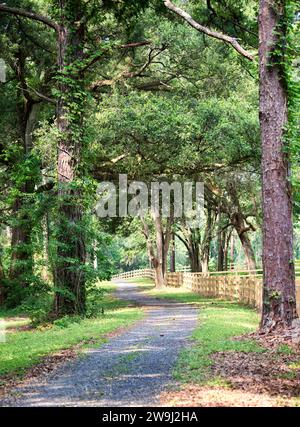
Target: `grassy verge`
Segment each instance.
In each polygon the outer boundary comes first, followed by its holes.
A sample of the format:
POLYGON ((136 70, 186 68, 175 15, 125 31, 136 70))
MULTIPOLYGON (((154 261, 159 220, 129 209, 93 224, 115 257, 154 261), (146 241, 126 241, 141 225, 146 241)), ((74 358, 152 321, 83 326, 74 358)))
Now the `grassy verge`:
POLYGON ((154 284, 154 282, 152 279, 148 278, 133 278, 129 279, 123 280, 129 283, 133 283, 137 284, 142 287, 148 289, 152 289, 154 284))
MULTIPOLYGON (((29 330, 8 332, 6 335, 7 341, 4 343, 0 343, 0 378, 9 374, 22 375, 26 369, 40 362, 44 356, 48 355, 63 349, 67 349, 78 344, 86 345, 91 341, 94 343, 100 344, 106 341, 105 335, 121 327, 126 327, 142 317, 142 311, 137 308, 127 308, 128 302, 118 300, 110 294, 114 289, 114 285, 107 283, 98 285, 106 291, 99 302, 99 314, 91 318, 65 318, 58 321, 54 324, 41 326, 37 328, 29 330), (104 314, 101 313, 103 308, 104 314)), ((2 318, 11 318, 15 313, 1 311, 2 318)))
POLYGON ((185 383, 215 383, 223 381, 217 378, 212 378, 210 368, 212 363, 211 356, 217 352, 231 351, 254 352, 261 352, 265 350, 253 340, 237 341, 231 339, 236 336, 254 331, 258 328, 259 317, 255 310, 239 305, 235 303, 211 298, 206 298, 184 289, 169 288, 161 290, 157 290, 153 287, 145 292, 149 295, 165 299, 169 299, 188 304, 196 304, 200 306, 199 317, 199 322, 197 327, 193 334, 194 344, 191 348, 183 351, 180 357, 176 368, 174 372, 175 377, 185 383))

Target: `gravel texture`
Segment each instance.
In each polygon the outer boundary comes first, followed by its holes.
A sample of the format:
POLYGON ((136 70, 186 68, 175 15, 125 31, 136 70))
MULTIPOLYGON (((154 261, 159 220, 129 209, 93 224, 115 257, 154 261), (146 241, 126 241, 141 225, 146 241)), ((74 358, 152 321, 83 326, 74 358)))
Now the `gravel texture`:
POLYGON ((138 287, 133 284, 118 282, 117 296, 139 304, 145 307, 145 317, 130 328, 98 348, 89 349, 86 355, 60 365, 55 371, 49 374, 32 380, 15 388, 4 400, 0 401, 0 406, 97 406, 101 407, 110 406, 160 406, 159 396, 161 392, 177 388, 176 383, 172 377, 172 370, 181 349, 191 344, 190 338, 197 321, 197 308, 192 306, 153 298, 142 294, 138 287))

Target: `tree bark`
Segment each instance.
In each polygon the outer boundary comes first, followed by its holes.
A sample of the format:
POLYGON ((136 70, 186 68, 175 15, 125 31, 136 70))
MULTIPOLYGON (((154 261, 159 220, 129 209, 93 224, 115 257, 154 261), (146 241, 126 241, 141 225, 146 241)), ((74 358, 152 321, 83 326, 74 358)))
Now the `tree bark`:
POLYGON ((234 261, 235 245, 235 238, 233 229, 231 234, 230 251, 230 269, 233 270, 234 270, 234 261))
POLYGON ((175 235, 176 234, 172 233, 171 242, 171 246, 170 263, 170 272, 174 273, 175 271, 176 273, 176 258, 175 241, 175 235))
POLYGON ((217 271, 224 271, 224 250, 225 246, 224 235, 224 231, 222 228, 222 214, 221 207, 219 204, 218 209, 218 231, 217 246, 218 250, 217 267, 217 271))
POLYGON ((203 273, 207 273, 209 269, 210 251, 213 230, 215 219, 213 219, 212 214, 212 210, 208 208, 207 211, 206 225, 205 227, 204 236, 202 241, 201 250, 201 269, 203 273))
POLYGON ((162 288, 164 285, 163 267, 161 262, 160 261, 158 253, 159 251, 156 242, 156 246, 157 254, 155 254, 153 243, 152 244, 149 228, 144 218, 141 218, 141 219, 143 226, 143 232, 145 236, 146 240, 148 255, 151 264, 155 271, 155 286, 158 288, 162 288))
POLYGON ((231 220, 237 233, 243 248, 247 266, 247 270, 256 270, 256 264, 255 255, 248 234, 250 227, 246 225, 245 220, 243 216, 240 212, 237 212, 231 216, 231 220))
MULTIPOLYGON (((80 162, 81 148, 81 137, 80 130, 82 119, 82 104, 77 100, 77 111, 72 111, 67 102, 74 102, 74 97, 72 97, 73 85, 67 82, 64 78, 65 67, 83 59, 84 26, 81 22, 81 15, 80 4, 77 5, 77 9, 73 9, 70 17, 63 16, 68 2, 67 0, 60 0, 59 5, 61 13, 61 21, 58 27, 58 67, 60 75, 59 86, 60 95, 57 105, 57 126, 59 133, 57 174, 58 186, 58 226, 57 239, 58 243, 56 269, 55 275, 56 291, 54 306, 55 313, 57 317, 67 314, 83 314, 86 308, 85 277, 84 267, 86 260, 86 253, 84 233, 82 229, 83 209, 80 202, 81 194, 75 183, 77 168, 80 162)), ((76 70, 67 75, 80 90, 82 77, 76 70)))
POLYGON ((148 255, 151 264, 155 270, 155 283, 157 288, 160 288, 166 285, 168 255, 172 233, 173 216, 167 219, 167 224, 165 230, 163 228, 161 217, 160 215, 157 215, 155 211, 151 211, 151 215, 153 220, 155 231, 155 250, 151 238, 149 228, 145 220, 141 216, 141 220, 143 225, 143 232, 146 238, 148 255))
POLYGON ((163 233, 160 215, 156 217, 154 217, 154 221, 156 237, 156 243, 157 255, 156 259, 157 261, 155 265, 156 277, 156 287, 160 287, 164 286, 164 271, 165 271, 163 255, 164 255, 163 233))
POLYGON ((232 205, 232 209, 229 213, 229 218, 235 229, 237 233, 243 248, 245 256, 248 271, 249 270, 256 270, 256 264, 255 255, 248 234, 249 231, 255 231, 254 227, 247 219, 243 213, 242 210, 237 192, 236 187, 234 182, 230 182, 228 188, 229 193, 232 205))
MULTIPOLYGON (((202 272, 202 262, 205 266, 205 255, 202 254, 202 249, 200 229, 196 229, 192 230, 186 225, 182 227, 182 235, 176 234, 177 236, 182 242, 185 246, 187 250, 188 255, 190 264, 191 272, 202 272)), ((205 243, 204 246, 205 248, 205 243)))
MULTIPOLYGON (((9 281, 12 287, 7 293, 8 301, 9 306, 14 307, 19 305, 25 297, 28 286, 32 281, 34 264, 33 257, 32 237, 33 219, 32 214, 29 210, 28 202, 26 200, 26 195, 30 195, 34 192, 37 176, 34 176, 34 170, 32 174, 28 172, 26 178, 18 189, 22 193, 15 198, 12 208, 12 216, 14 220, 11 227, 11 252, 9 276, 9 281)), ((18 117, 20 136, 23 146, 22 160, 29 159, 32 151, 32 135, 37 118, 40 104, 32 99, 26 92, 24 71, 25 59, 22 52, 20 51, 15 65, 16 77, 20 84, 20 97, 22 100, 18 105, 18 117)))
POLYGON ((229 245, 231 237, 232 230, 226 232, 224 236, 225 243, 224 250, 224 267, 225 271, 228 271, 229 267, 229 255, 229 245))
POLYGON ((280 21, 284 14, 285 1, 271 0, 260 0, 259 29, 260 46, 259 50, 260 66, 260 117, 262 148, 262 174, 263 188, 262 192, 263 204, 263 261, 264 273, 263 310, 260 328, 266 332, 277 328, 290 327, 297 316, 296 310, 295 279, 293 256, 292 198, 289 180, 289 168, 288 157, 284 149, 284 128, 287 123, 287 97, 284 78, 281 74, 280 66, 276 65, 272 58, 272 53, 275 48, 283 51, 284 47, 278 46, 278 40, 284 30, 283 26, 279 26, 280 21))

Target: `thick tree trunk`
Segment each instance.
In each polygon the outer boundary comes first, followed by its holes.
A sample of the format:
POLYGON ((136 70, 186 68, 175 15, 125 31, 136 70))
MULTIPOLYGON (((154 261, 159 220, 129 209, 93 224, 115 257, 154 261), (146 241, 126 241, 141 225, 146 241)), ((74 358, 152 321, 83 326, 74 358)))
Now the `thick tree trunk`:
POLYGON ((255 255, 249 238, 247 232, 242 232, 244 233, 239 234, 239 237, 244 251, 247 267, 247 269, 251 271, 256 270, 256 264, 255 255))
POLYGON ((191 230, 189 230, 189 234, 185 242, 185 244, 187 248, 190 262, 191 272, 201 272, 201 268, 200 249, 200 234, 198 230, 196 230, 196 234, 195 236, 195 231, 191 230))
POLYGON ((14 219, 16 220, 17 224, 11 228, 11 253, 9 278, 14 287, 14 291, 12 296, 13 300, 9 304, 17 306, 23 300, 25 290, 31 280, 33 272, 33 256, 31 236, 32 225, 27 213, 24 212, 23 199, 19 197, 14 201, 13 211, 14 219))
MULTIPOLYGON (((28 203, 26 200, 26 194, 30 194, 34 192, 36 177, 27 173, 26 181, 24 181, 19 189, 22 194, 17 196, 12 207, 13 215, 14 220, 11 227, 11 254, 9 276, 9 280, 12 286, 11 291, 9 289, 7 294, 9 306, 14 307, 19 305, 26 295, 26 290, 28 286, 32 281, 33 271, 33 255, 32 238, 33 219, 29 209, 28 203)), ((20 95, 22 98, 22 102, 19 106, 18 110, 20 134, 23 142, 23 161, 30 156, 32 149, 32 135, 37 118, 39 108, 39 104, 30 99, 27 94, 20 89, 20 95)), ((21 83, 24 78, 24 65, 20 58, 21 63, 17 68, 17 78, 21 83)))
POLYGON ((155 285, 159 290, 159 288, 163 288, 165 285, 165 278, 163 274, 163 270, 162 265, 158 262, 156 263, 154 263, 155 275, 155 285))
MULTIPOLYGON (((56 291, 54 307, 56 316, 67 314, 81 314, 85 312, 85 302, 86 298, 85 287, 85 274, 84 269, 86 258, 85 240, 82 228, 83 210, 80 202, 81 198, 80 190, 76 188, 75 182, 77 167, 80 161, 81 149, 81 137, 80 130, 82 118, 82 111, 70 111, 68 100, 74 102, 72 95, 73 86, 65 82, 61 73, 59 86, 60 96, 57 106, 57 125, 59 133, 57 174, 58 174, 58 198, 59 202, 58 211, 58 226, 57 239, 58 243, 56 269, 55 275, 56 291)), ((67 1, 61 0, 59 4, 61 9, 61 23, 58 30, 58 65, 60 73, 64 71, 66 66, 82 59, 83 52, 84 30, 83 24, 78 25, 81 20, 80 4, 78 10, 72 10, 73 18, 63 16, 67 1)), ((72 80, 74 84, 80 86, 81 76, 76 70, 68 75, 68 79, 72 80)), ((78 110, 83 107, 78 102, 78 110)))
POLYGON ((160 214, 159 216, 154 209, 151 213, 155 229, 155 250, 151 240, 150 233, 148 226, 143 217, 141 219, 143 226, 143 232, 146 238, 148 255, 151 264, 155 270, 155 283, 157 288, 160 288, 166 285, 168 255, 172 232, 171 228, 173 223, 173 217, 168 218, 166 228, 164 232, 160 214))
POLYGON ((188 251, 189 256, 191 272, 201 272, 202 270, 202 266, 200 261, 199 250, 195 249, 195 247, 191 248, 190 247, 189 253, 188 251))
MULTIPOLYGON (((141 219, 143 226, 143 232, 145 236, 146 240, 148 255, 152 268, 154 268, 155 272, 155 285, 158 289, 159 288, 163 287, 165 283, 164 284, 163 265, 161 260, 159 257, 159 251, 157 241, 157 229, 156 232, 156 250, 157 254, 155 254, 154 246, 153 245, 151 239, 149 228, 146 222, 142 216, 141 219)), ((161 255, 162 253, 162 244, 160 245, 161 249, 161 255)), ((158 240, 160 241, 160 237, 158 240)))
POLYGON ((202 270, 200 248, 201 242, 201 238, 199 230, 191 230, 188 226, 182 228, 183 236, 177 233, 177 236, 182 242, 185 246, 188 254, 191 272, 201 272, 202 270))
POLYGON ((260 0, 259 28, 260 44, 259 54, 260 60, 260 116, 262 147, 263 215, 263 258, 264 276, 263 309, 261 327, 264 331, 269 331, 278 327, 290 327, 297 316, 296 311, 295 282, 293 255, 293 235, 291 190, 288 179, 289 173, 288 159, 284 149, 284 140, 283 135, 284 127, 287 123, 287 96, 284 85, 284 79, 280 72, 280 67, 272 62, 272 51, 281 47, 277 44, 279 36, 278 32, 283 31, 283 27, 278 26, 284 12, 285 1, 271 0, 260 0))
POLYGON ((255 255, 248 234, 249 230, 255 231, 253 225, 248 222, 246 217, 244 216, 241 208, 239 199, 236 188, 234 182, 231 182, 228 187, 229 194, 231 199, 233 212, 229 213, 229 218, 235 229, 237 233, 243 248, 245 256, 248 271, 249 270, 256 270, 256 264, 255 255))
POLYGON ((243 216, 240 212, 236 212, 231 218, 232 222, 237 233, 243 248, 246 262, 248 271, 249 270, 256 270, 256 264, 255 255, 248 235, 248 231, 250 227, 246 224, 243 216))

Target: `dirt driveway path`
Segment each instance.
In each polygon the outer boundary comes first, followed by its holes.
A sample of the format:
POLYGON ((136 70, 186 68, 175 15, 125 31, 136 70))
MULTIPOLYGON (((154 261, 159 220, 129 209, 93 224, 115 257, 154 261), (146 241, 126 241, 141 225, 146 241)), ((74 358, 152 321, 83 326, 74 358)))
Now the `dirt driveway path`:
POLYGON ((14 389, 10 396, 0 402, 0 406, 154 406, 158 406, 160 393, 175 388, 177 384, 172 377, 172 371, 181 350, 190 344, 190 337, 196 325, 197 319, 197 307, 161 300, 144 295, 136 285, 118 281, 116 295, 120 298, 135 302, 146 308, 144 318, 132 327, 113 338, 107 343, 97 348, 89 349, 84 357, 80 357, 73 361, 66 362, 50 374, 35 379, 14 389))

